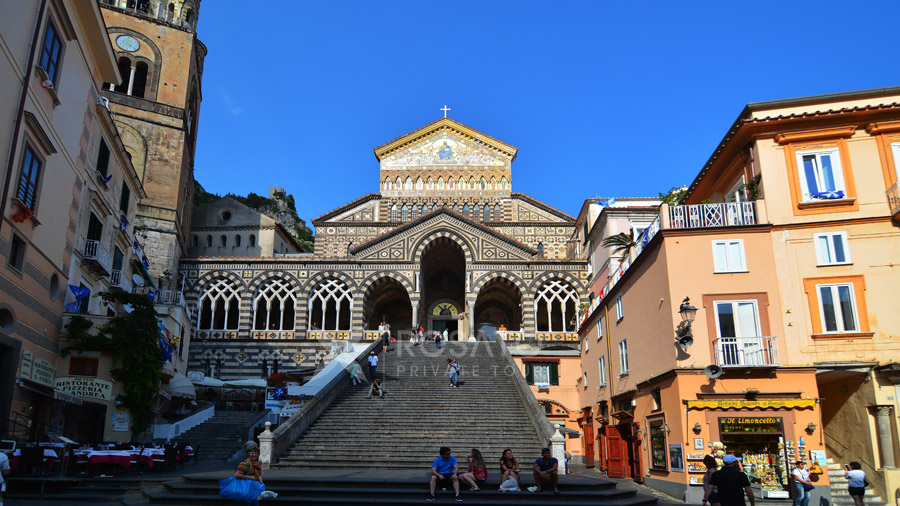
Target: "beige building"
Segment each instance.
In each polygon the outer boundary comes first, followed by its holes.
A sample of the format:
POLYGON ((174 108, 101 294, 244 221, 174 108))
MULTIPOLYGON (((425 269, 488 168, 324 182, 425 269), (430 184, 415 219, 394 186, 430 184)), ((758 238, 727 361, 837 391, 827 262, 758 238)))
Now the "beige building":
POLYGON ((272 257, 278 255, 294 255, 303 251, 286 229, 273 218, 250 208, 235 199, 227 196, 201 207, 194 212, 191 233, 190 256, 195 257, 272 257))
MULTIPOLYGON (((0 144, 5 160, 0 208, 0 359, 0 421, 9 432, 27 439, 44 432, 61 432, 59 414, 67 409, 83 409, 88 400, 57 387, 56 381, 63 308, 72 293, 67 286, 82 279, 98 287, 110 285, 113 251, 110 247, 120 222, 122 195, 128 188, 127 217, 142 191, 99 93, 103 82, 120 80, 99 8, 94 2, 30 0, 18 3, 14 15, 0 16, 0 44, 6 56, 0 76, 0 114, 4 119, 0 144), (89 213, 94 213, 104 229, 96 244, 85 240, 87 229, 96 230, 89 213), (106 145, 105 166, 97 164, 101 141, 106 145), (89 273, 89 263, 95 264, 97 270, 89 273)), ((86 426, 90 420, 77 420, 86 426)))
MULTIPOLYGON (((579 332, 592 346, 583 358, 588 385, 582 397, 584 431, 596 431, 596 462, 614 476, 629 476, 681 498, 699 500, 702 455, 716 450, 744 455, 744 466, 763 478, 759 493, 770 498, 782 495, 791 460, 860 462, 879 496, 893 497, 896 490, 898 323, 891 308, 891 289, 900 281, 892 267, 897 256, 896 159, 900 144, 899 89, 881 89, 747 105, 691 186, 680 206, 663 205, 646 241, 637 244, 618 270, 610 276, 579 332)), ((814 474, 814 500, 831 498, 827 473, 814 474)))

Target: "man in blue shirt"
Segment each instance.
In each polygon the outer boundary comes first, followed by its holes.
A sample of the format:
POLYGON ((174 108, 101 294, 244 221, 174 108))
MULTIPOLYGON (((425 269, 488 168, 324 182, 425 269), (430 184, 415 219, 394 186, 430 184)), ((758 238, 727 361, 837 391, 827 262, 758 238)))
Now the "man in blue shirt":
POLYGON ((440 482, 442 489, 451 484, 455 493, 455 498, 458 503, 462 501, 459 491, 459 483, 457 475, 458 469, 458 461, 452 456, 450 447, 441 447, 439 451, 440 456, 434 459, 431 470, 430 491, 427 501, 434 501, 436 488, 440 482))
POLYGON ((370 371, 373 381, 376 376, 376 371, 378 362, 378 358, 374 351, 371 351, 368 358, 368 362, 370 366, 370 371))
POLYGON ((554 493, 558 494, 558 459, 552 457, 551 452, 549 448, 543 448, 541 452, 542 456, 535 461, 533 467, 533 475, 537 488, 536 492, 541 492, 544 484, 548 484, 552 485, 554 493))

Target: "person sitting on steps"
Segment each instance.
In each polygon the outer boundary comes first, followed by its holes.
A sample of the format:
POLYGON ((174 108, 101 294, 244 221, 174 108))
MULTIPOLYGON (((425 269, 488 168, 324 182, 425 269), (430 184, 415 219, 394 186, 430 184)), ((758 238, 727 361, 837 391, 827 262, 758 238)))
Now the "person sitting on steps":
POLYGON ((538 489, 534 492, 540 493, 546 483, 552 485, 554 494, 559 494, 558 483, 558 459, 552 457, 551 452, 549 448, 543 448, 541 451, 542 456, 535 461, 533 467, 533 476, 538 489))
MULTIPOLYGON (((520 470, 518 462, 513 455, 511 449, 505 449, 502 454, 500 461, 501 478, 500 481, 502 485, 509 477, 513 477, 518 485, 519 481, 519 474, 520 470)), ((517 491, 520 489, 517 486, 517 491)))
POLYGON ((480 450, 473 448, 467 458, 468 468, 466 472, 459 474, 459 480, 464 483, 470 486, 470 491, 479 491, 484 486, 488 473, 487 468, 480 450))
POLYGON ((374 379, 371 387, 367 396, 368 399, 371 399, 373 394, 377 394, 379 397, 384 398, 385 391, 381 385, 380 380, 374 379))
POLYGON ((444 488, 451 484, 455 494, 455 498, 458 503, 462 501, 459 491, 459 479, 457 475, 459 466, 457 460, 451 454, 451 448, 444 446, 439 449, 439 457, 435 458, 431 468, 430 489, 430 493, 426 500, 431 501, 435 501, 435 492, 439 482, 442 488, 444 488))

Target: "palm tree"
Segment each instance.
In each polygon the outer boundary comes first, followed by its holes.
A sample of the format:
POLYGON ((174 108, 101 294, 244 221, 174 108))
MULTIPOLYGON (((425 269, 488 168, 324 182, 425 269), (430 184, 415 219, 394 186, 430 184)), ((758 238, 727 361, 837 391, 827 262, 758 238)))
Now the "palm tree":
POLYGON ((622 253, 622 257, 627 256, 631 249, 637 244, 633 228, 627 233, 621 233, 604 238, 600 244, 604 247, 611 247, 613 256, 622 253))

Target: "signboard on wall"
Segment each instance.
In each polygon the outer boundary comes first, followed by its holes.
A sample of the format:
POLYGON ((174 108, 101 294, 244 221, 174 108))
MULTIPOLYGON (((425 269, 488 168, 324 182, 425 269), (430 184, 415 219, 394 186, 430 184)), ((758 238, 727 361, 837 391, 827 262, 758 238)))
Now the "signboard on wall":
POLYGON ((112 401, 112 387, 113 383, 109 381, 90 377, 63 377, 55 379, 55 387, 60 390, 79 397, 101 399, 107 401, 112 401))
POLYGON ((111 430, 115 432, 127 432, 129 429, 130 413, 117 413, 113 412, 111 416, 111 430))
POLYGON ((666 440, 665 421, 661 417, 660 419, 649 420, 650 451, 651 455, 651 468, 661 470, 667 470, 666 451, 666 440))
POLYGON ((719 417, 720 432, 725 433, 739 433, 743 432, 756 433, 782 433, 782 417, 719 417))
POLYGON ((40 359, 34 359, 32 354, 23 355, 21 364, 19 377, 32 380, 33 381, 52 388, 54 384, 54 379, 56 371, 54 366, 46 360, 40 359))

